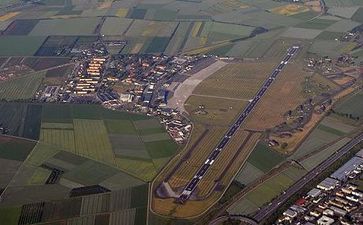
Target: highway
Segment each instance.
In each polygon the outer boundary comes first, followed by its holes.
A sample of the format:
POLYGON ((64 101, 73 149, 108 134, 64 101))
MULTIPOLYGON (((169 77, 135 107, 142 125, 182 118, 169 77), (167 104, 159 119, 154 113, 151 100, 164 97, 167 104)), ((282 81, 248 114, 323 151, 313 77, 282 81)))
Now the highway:
POLYGON ((362 133, 356 137, 320 164, 291 186, 281 195, 272 201, 271 203, 260 210, 257 213, 253 218, 258 222, 260 222, 272 215, 272 213, 276 211, 280 206, 300 190, 307 184, 313 180, 317 175, 324 171, 330 166, 337 160, 350 151, 356 145, 363 141, 363 133, 362 133))
POLYGON ((188 200, 197 187, 199 182, 201 181, 208 170, 212 165, 219 155, 224 149, 241 125, 252 111, 265 93, 272 84, 276 78, 291 59, 298 51, 300 48, 300 46, 295 45, 290 47, 287 52, 280 64, 277 66, 264 82, 262 86, 257 93, 254 98, 250 100, 247 106, 230 127, 221 140, 217 146, 210 154, 203 165, 199 169, 193 177, 184 188, 176 202, 183 203, 188 200))

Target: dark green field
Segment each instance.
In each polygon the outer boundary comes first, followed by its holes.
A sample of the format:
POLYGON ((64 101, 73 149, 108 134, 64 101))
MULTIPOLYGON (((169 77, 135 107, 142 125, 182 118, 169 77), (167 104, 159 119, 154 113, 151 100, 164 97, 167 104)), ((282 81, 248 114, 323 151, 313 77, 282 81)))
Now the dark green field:
POLYGON ((267 172, 280 163, 284 160, 284 157, 279 154, 275 152, 263 143, 259 143, 253 151, 249 157, 247 161, 253 165, 257 168, 265 172, 267 172))

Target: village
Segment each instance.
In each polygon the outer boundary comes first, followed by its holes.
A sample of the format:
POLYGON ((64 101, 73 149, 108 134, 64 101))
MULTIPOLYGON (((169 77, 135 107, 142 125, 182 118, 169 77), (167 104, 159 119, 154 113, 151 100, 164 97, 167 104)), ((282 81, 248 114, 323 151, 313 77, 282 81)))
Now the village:
POLYGON ((96 52, 82 51, 75 60, 75 66, 65 82, 63 86, 47 86, 40 90, 37 96, 37 101, 44 102, 86 104, 101 104, 106 108, 144 114, 158 117, 160 121, 166 128, 170 136, 178 143, 183 144, 188 138, 191 131, 191 124, 189 120, 175 109, 166 108, 167 102, 170 97, 170 85, 176 83, 180 83, 188 77, 194 66, 209 57, 205 56, 179 56, 171 57, 162 55, 158 56, 152 55, 109 55, 101 49, 96 52))
POLYGON ((277 224, 304 224, 308 225, 313 224, 323 225, 338 224, 361 224, 363 221, 362 207, 363 209, 363 192, 362 187, 355 183, 362 173, 363 169, 363 150, 361 150, 347 162, 333 173, 318 184, 301 198, 299 199, 284 212, 278 219, 277 224))

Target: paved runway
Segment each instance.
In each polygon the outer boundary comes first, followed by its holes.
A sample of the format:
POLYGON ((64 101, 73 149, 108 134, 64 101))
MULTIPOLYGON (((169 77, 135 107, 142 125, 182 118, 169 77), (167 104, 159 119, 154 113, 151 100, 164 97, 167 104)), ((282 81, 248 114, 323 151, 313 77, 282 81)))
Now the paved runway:
POLYGON ((288 49, 287 53, 281 62, 269 76, 265 81, 253 99, 250 100, 247 106, 237 119, 231 126, 221 140, 217 146, 210 154, 205 162, 190 181, 188 183, 177 200, 178 202, 183 203, 188 200, 197 187, 199 182, 203 179, 203 177, 225 147, 248 116, 253 110, 257 104, 279 74, 287 64, 290 60, 298 51, 300 47, 296 45, 288 49))

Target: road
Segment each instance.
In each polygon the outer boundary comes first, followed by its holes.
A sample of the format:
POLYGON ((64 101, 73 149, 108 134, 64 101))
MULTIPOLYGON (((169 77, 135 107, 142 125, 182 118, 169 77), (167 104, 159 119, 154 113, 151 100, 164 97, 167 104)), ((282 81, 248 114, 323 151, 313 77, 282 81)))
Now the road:
POLYGON ((272 215, 272 213, 276 211, 280 206, 300 190, 307 184, 313 180, 317 175, 324 171, 329 167, 337 160, 350 151, 356 145, 363 141, 363 133, 362 133, 356 137, 319 165, 309 172, 302 178, 294 184, 287 189, 284 193, 275 199, 268 205, 257 212, 257 214, 253 217, 256 221, 260 222, 272 215))
POLYGON ((221 140, 217 146, 210 154, 203 165, 199 169, 193 177, 184 188, 176 202, 183 203, 188 200, 197 187, 199 183, 217 158, 220 153, 221 153, 240 127, 241 125, 252 111, 274 81, 291 59, 298 51, 301 47, 294 45, 288 49, 286 54, 281 62, 268 77, 264 82, 262 86, 257 93, 253 99, 249 100, 249 104, 247 106, 232 125, 230 127, 221 140))

